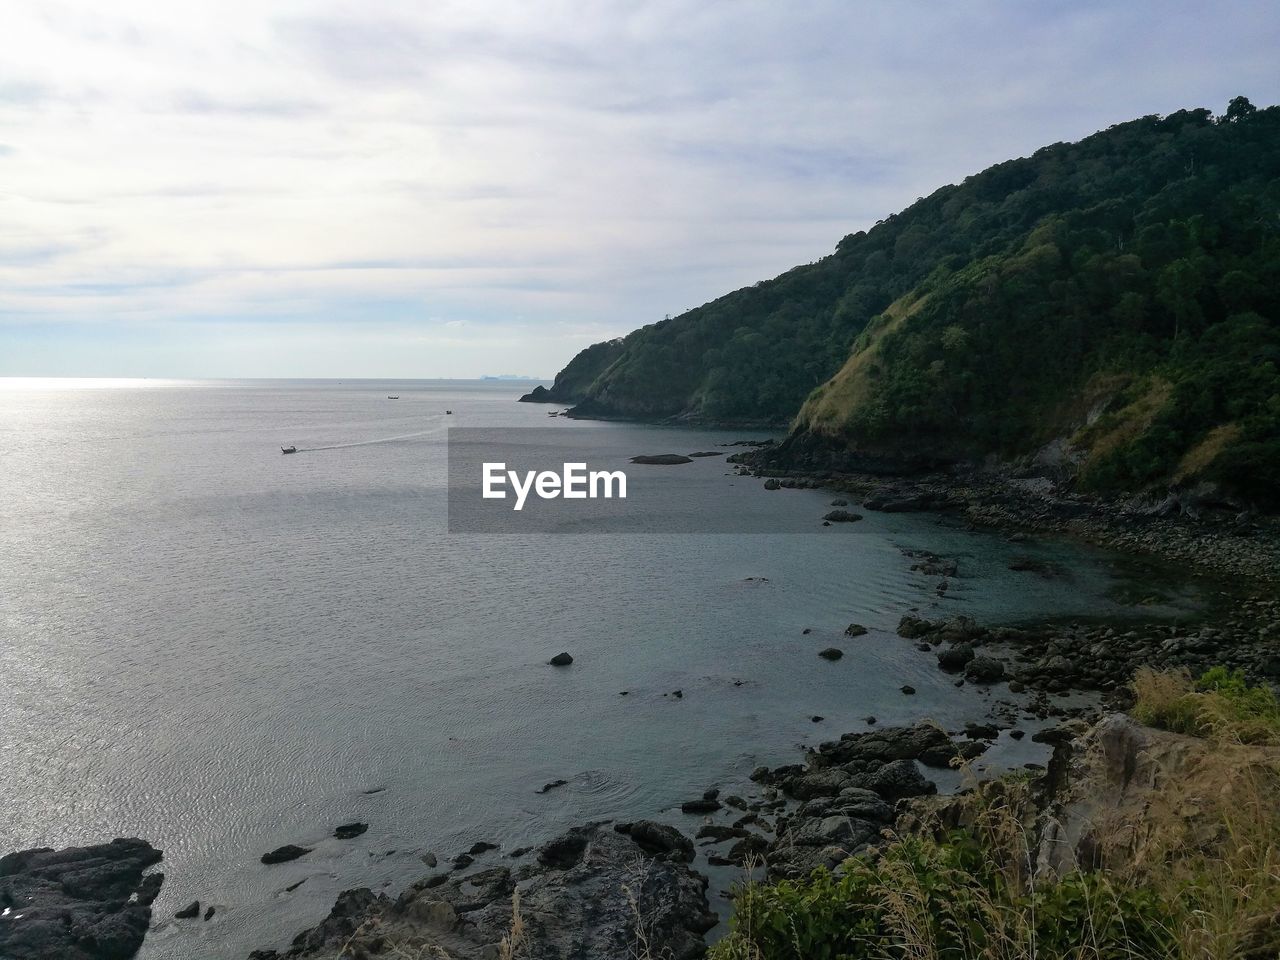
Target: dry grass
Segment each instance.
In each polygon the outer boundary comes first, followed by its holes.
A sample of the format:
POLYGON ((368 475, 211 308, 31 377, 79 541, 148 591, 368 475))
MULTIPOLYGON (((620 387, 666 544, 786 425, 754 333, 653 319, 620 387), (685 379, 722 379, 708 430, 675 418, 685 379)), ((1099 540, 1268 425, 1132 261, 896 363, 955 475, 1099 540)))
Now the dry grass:
POLYGON ((741 891, 733 935, 713 949, 714 960, 1025 960, 1276 960, 1280 947, 1280 747, 1239 742, 1236 694, 1197 688, 1188 674, 1144 672, 1135 683, 1141 703, 1152 717, 1171 718, 1202 733, 1199 738, 1153 733, 1136 771, 1105 774, 1101 763, 1072 788, 1085 806, 1069 806, 1061 816, 1085 827, 1084 863, 1053 868, 1049 837, 1073 836, 1037 808, 1030 781, 1021 776, 986 782, 934 808, 934 819, 917 820, 910 834, 892 841, 878 861, 854 860, 844 867, 858 878, 814 880, 785 889, 750 883, 741 891))
POLYGON ((499 960, 517 960, 524 953, 524 949, 527 943, 527 935, 521 910, 520 893, 518 888, 512 892, 512 918, 508 931, 499 945, 499 960))
POLYGON ((891 304, 880 317, 874 318, 857 340, 848 359, 839 371, 806 401, 792 426, 804 425, 816 433, 838 433, 849 426, 850 418, 870 400, 874 392, 872 370, 877 362, 881 343, 902 328, 907 321, 921 310, 929 300, 929 293, 916 297, 911 292, 891 304))
POLYGON ((1229 423, 1214 428, 1198 443, 1186 452, 1179 464, 1173 478, 1175 482, 1182 483, 1203 473, 1226 447, 1238 440, 1242 432, 1238 423, 1229 423))
POLYGON ((1084 428, 1072 438, 1072 447, 1088 451, 1086 469, 1099 463, 1110 453, 1131 442, 1147 430, 1172 396, 1172 385, 1167 381, 1157 377, 1151 379, 1146 388, 1138 397, 1122 409, 1113 413, 1106 414, 1094 423, 1084 428))

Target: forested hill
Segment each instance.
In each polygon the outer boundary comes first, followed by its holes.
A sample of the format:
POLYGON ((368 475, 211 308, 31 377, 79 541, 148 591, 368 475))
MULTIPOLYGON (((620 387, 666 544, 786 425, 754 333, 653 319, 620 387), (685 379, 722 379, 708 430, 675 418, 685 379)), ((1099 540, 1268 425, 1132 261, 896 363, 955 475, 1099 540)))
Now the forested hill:
POLYGON ((1280 107, 1260 110, 1238 97, 1221 118, 1202 108, 1120 124, 1073 144, 1058 143, 941 189, 867 231, 846 236, 830 256, 640 330, 597 355, 602 363, 577 363, 577 413, 584 416, 794 422, 795 436, 811 445, 879 454, 922 454, 941 459, 1024 454, 1059 439, 1059 453, 1097 487, 1125 488, 1204 475, 1265 499, 1280 477, 1280 107))

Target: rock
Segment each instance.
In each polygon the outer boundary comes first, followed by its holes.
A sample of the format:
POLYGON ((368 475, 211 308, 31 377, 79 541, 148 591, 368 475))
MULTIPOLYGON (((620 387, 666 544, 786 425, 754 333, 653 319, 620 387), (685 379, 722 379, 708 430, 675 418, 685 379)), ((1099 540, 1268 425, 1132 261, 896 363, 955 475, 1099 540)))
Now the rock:
POLYGON ((731 863, 741 866, 751 860, 763 857, 769 849, 769 841, 757 834, 749 834, 733 844, 728 851, 727 858, 731 863))
POLYGON ((474 864, 474 859, 470 854, 462 853, 455 857, 452 862, 454 870, 464 870, 474 864))
POLYGON ((8 913, 11 907, 20 907, 22 921, 0 920, 0 955, 8 960, 99 960, 132 957, 142 944, 151 920, 151 908, 163 881, 163 873, 144 874, 145 870, 161 860, 163 854, 141 839, 129 838, 96 845, 61 849, 37 848, 0 856, 0 902, 8 913))
POLYGON ((714 787, 708 789, 703 793, 702 798, 704 800, 715 800, 719 798, 720 792, 719 788, 714 787))
POLYGON ((748 831, 740 827, 711 824, 704 824, 696 834, 696 839, 709 839, 715 843, 723 842, 730 839, 739 839, 748 835, 748 831))
POLYGON ((937 508, 940 504, 932 497, 928 495, 895 495, 891 494, 874 496, 865 500, 863 506, 867 509, 888 513, 924 511, 937 508))
POLYGON ((792 845, 823 847, 837 845, 851 851, 867 844, 879 835, 882 827, 878 824, 841 815, 803 820, 795 829, 787 834, 786 841, 792 845))
POLYGON ((916 693, 916 689, 913 686, 905 684, 901 686, 900 691, 905 695, 913 695, 916 693))
POLYGON ((334 831, 333 836, 337 839, 352 839, 365 833, 368 829, 368 824, 360 822, 353 822, 338 826, 334 831))
POLYGON ((829 512, 823 516, 823 520, 834 523, 843 523, 856 522, 863 519, 862 515, 847 510, 837 509, 829 512))
POLYGON ((951 672, 963 670, 976 656, 973 646, 965 642, 960 642, 940 651, 937 655, 938 664, 944 670, 951 672))
POLYGON ((538 853, 538 860, 542 865, 563 870, 568 869, 579 862, 586 848, 589 838, 589 832, 578 827, 542 845, 538 853))
POLYGON ((498 844, 486 841, 477 841, 468 849, 468 854, 472 856, 478 856, 490 851, 499 849, 498 844))
POLYGON ((810 719, 814 723, 819 723, 823 721, 824 717, 820 715, 812 715, 810 719))
POLYGON ((693 462, 691 457, 674 454, 664 454, 660 455, 641 455, 630 458, 630 462, 634 464, 659 465, 675 465, 693 462))
POLYGON ((549 664, 557 667, 570 665, 574 662, 574 658, 567 652, 561 652, 550 659, 549 664))
MULTIPOLYGON (((706 882, 683 863, 664 856, 655 858, 630 836, 593 825, 575 828, 548 845, 571 851, 569 855, 551 858, 555 863, 528 866, 519 881, 523 938, 518 956, 535 960, 626 957, 634 954, 637 917, 643 918, 647 950, 672 960, 692 960, 705 954, 704 934, 717 923, 706 901, 706 882)), ((364 889, 342 893, 326 921, 297 937, 287 954, 290 960, 317 960, 339 956, 358 958, 378 956, 447 956, 456 960, 497 960, 498 946, 512 927, 512 895, 517 881, 508 868, 496 868, 427 887, 415 883, 396 900, 364 889)))
POLYGON ((970 722, 965 724, 964 731, 967 737, 974 740, 988 740, 996 738, 999 732, 998 728, 994 724, 988 723, 982 723, 970 722))
POLYGON ((1009 732, 1010 738, 1014 740, 1022 740, 1025 736, 1025 731, 1018 729, 1014 729, 1009 732))
POLYGON ((304 848, 291 844, 280 847, 261 856, 262 864, 272 865, 291 861, 311 852, 311 848, 304 848))
POLYGON ((1060 677, 1069 678, 1075 674, 1075 666, 1069 658, 1061 655, 1055 655, 1046 658, 1037 665, 1037 669, 1044 673, 1060 677))
POLYGON ((214 906, 209 906, 205 912, 203 917, 203 921, 207 922, 209 920, 215 915, 216 910, 214 906))
POLYGON ((698 451, 687 455, 693 458, 699 458, 723 456, 723 452, 711 451, 698 451))
POLYGON ((199 901, 194 901, 189 905, 179 910, 174 913, 175 919, 191 919, 197 917, 200 911, 200 905, 199 901))
POLYGON ((721 809, 722 806, 717 799, 708 799, 704 798, 684 802, 681 806, 681 811, 686 814, 702 814, 711 813, 721 809))
POLYGON ((689 863, 694 859, 694 848, 692 842, 674 827, 648 820, 643 820, 632 823, 616 824, 614 828, 616 832, 627 834, 643 850, 652 856, 676 862, 689 863))
POLYGON ((906 614, 900 620, 897 630, 898 635, 907 639, 917 639, 929 633, 933 628, 933 624, 929 621, 911 614, 906 614))
POLYGON ((683 699, 683 694, 682 689, 677 689, 671 692, 671 696, 676 699, 683 699))
POLYGON ((781 486, 779 482, 776 478, 768 478, 763 485, 765 490, 778 490, 781 486))
POLYGON ((522 395, 517 402, 540 403, 552 403, 557 402, 549 389, 542 385, 538 385, 531 392, 522 395))
POLYGON ((868 634, 867 628, 861 624, 851 623, 844 631, 846 636, 853 638, 859 637, 868 634))
POLYGON ((837 661, 843 657, 843 651, 837 648, 829 647, 819 652, 818 656, 830 661, 837 661))
POLYGON ((851 785, 851 774, 840 768, 832 768, 813 771, 789 780, 783 785, 785 791, 799 800, 807 800, 817 797, 838 795, 844 787, 851 785))
POLYGON ((838 741, 820 746, 818 753, 823 763, 862 770, 897 760, 918 760, 928 766, 946 768, 957 753, 957 745, 940 727, 929 723, 921 723, 911 727, 892 727, 859 733, 846 734, 838 741))
POLYGON ((914 761, 903 759, 889 762, 868 773, 857 775, 851 778, 848 785, 868 789, 890 802, 909 797, 933 794, 937 792, 936 784, 928 780, 922 775, 914 761))
POLYGON ((971 682, 989 684, 997 682, 1004 678, 1005 670, 1004 663, 996 659, 984 656, 979 656, 971 660, 965 669, 965 679, 971 682))
POLYGON ((535 792, 539 794, 544 794, 553 789, 566 785, 568 781, 563 779, 556 779, 545 784, 535 792))
POLYGON ((836 499, 831 502, 830 506, 837 507, 845 507, 849 505, 849 501, 845 499, 836 499))

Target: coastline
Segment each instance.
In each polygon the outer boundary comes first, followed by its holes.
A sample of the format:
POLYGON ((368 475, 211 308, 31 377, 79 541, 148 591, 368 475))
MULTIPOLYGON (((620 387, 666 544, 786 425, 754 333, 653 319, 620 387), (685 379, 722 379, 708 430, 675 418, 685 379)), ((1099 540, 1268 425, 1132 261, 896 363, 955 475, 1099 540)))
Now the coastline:
MULTIPOLYGON (((1116 714, 1133 704, 1127 681, 1138 666, 1197 671, 1222 663, 1263 682, 1280 678, 1280 658, 1271 653, 1280 634, 1280 602, 1263 593, 1276 580, 1266 563, 1280 555, 1270 518, 1203 516, 1174 504, 1118 506, 1103 500, 1061 495, 1046 485, 998 475, 934 476, 887 482, 881 477, 738 468, 780 481, 776 489, 817 487, 862 498, 862 508, 935 512, 1019 538, 1032 535, 1072 538, 1230 580, 1238 603, 1215 604, 1191 625, 1155 619, 1115 625, 1047 622, 1016 627, 981 625, 961 616, 932 621, 905 613, 897 634, 988 700, 988 721, 949 732, 923 720, 914 726, 879 728, 870 716, 863 730, 848 732, 803 754, 803 761, 758 767, 752 774, 756 791, 724 795, 715 787, 683 804, 684 830, 654 822, 583 825, 549 841, 523 867, 492 866, 468 878, 438 874, 419 882, 394 901, 362 890, 342 897, 326 921, 301 935, 287 951, 255 951, 250 960, 328 957, 335 945, 371 956, 385 946, 386 929, 415 949, 434 949, 448 941, 460 957, 508 957, 513 929, 522 929, 520 943, 535 957, 623 955, 643 941, 646 956, 700 957, 710 924, 709 877, 688 867, 694 845, 707 848, 709 866, 737 871, 740 878, 799 879, 820 866, 830 869, 899 830, 923 831, 955 802, 936 795, 963 796, 938 786, 939 772, 978 761, 995 743, 1030 739, 1051 753, 1046 763, 1028 762, 1042 810, 1066 805, 1070 783, 1065 771, 1102 741, 1115 751, 1119 728, 1127 758, 1111 763, 1131 763, 1153 733, 1116 714), (592 924, 615 954, 565 948, 573 924, 547 920, 553 915, 576 916, 573 871, 581 869, 582 858, 561 862, 556 854, 566 846, 590 852, 592 886, 624 890, 638 862, 663 867, 645 908, 612 912, 611 924, 592 924), (526 932, 516 887, 556 891, 534 932, 526 932), (637 829, 663 837, 657 845, 611 841, 609 852, 597 855, 595 836, 628 836, 637 829)), ((946 558, 931 556, 924 563, 946 583, 946 558)))
MULTIPOLYGON (((1266 654, 1280 630, 1280 603, 1260 594, 1236 606, 1214 606, 1193 624, 1134 621, 1121 630, 1111 625, 1074 622, 986 626, 959 616, 932 621, 904 612, 897 635, 981 697, 988 718, 951 731, 922 724, 880 729, 870 717, 865 729, 846 733, 799 758, 774 757, 779 766, 757 768, 754 789, 729 793, 713 787, 685 802, 674 825, 657 820, 575 826, 534 850, 472 849, 393 898, 363 888, 341 894, 327 919, 297 936, 289 948, 254 950, 252 959, 377 955, 390 942, 421 950, 444 948, 454 957, 502 957, 502 940, 514 928, 512 895, 520 888, 530 956, 606 956, 634 941, 640 916, 675 956, 698 956, 717 921, 712 901, 760 860, 768 877, 800 877, 816 866, 836 867, 846 856, 878 841, 916 799, 952 789, 951 761, 978 762, 992 746, 1029 739, 1046 751, 1077 736, 1106 712, 1126 707, 1125 679, 1137 664, 1199 669, 1217 663, 1243 667, 1252 676, 1273 676, 1266 654), (585 925, 603 939, 574 946, 574 931, 585 925), (704 855, 708 868, 693 864, 695 849, 704 855)), ((1139 542, 1143 553, 1171 563, 1187 563, 1186 545, 1205 535, 1220 546, 1197 557, 1196 568, 1214 576, 1239 578, 1268 552, 1264 535, 1239 530, 1219 518, 1115 512, 1104 506, 986 477, 951 485, 942 476, 885 483, 885 478, 759 472, 778 481, 777 489, 819 487, 852 497, 857 508, 937 512, 942 519, 997 529, 1011 537, 1072 537, 1122 549, 1139 542), (1260 552, 1240 554, 1238 544, 1254 544, 1260 552)), ((921 556, 919 570, 944 585, 955 572, 947 557, 921 556)), ((1235 594, 1266 588, 1271 579, 1252 576, 1235 594)), ((1053 570, 1028 570, 1028 575, 1054 576, 1053 570)), ((1268 521, 1249 519, 1253 531, 1268 521)))

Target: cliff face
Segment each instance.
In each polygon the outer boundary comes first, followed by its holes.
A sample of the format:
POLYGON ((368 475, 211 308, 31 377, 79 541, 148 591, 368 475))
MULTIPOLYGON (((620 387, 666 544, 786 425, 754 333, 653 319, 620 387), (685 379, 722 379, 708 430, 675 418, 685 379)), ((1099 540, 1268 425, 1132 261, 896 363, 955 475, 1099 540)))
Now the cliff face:
POLYGON ((1280 107, 1251 112, 1235 106, 1226 118, 1198 109, 1123 123, 1074 144, 1056 144, 938 191, 866 232, 844 238, 831 256, 628 335, 582 389, 575 416, 793 424, 791 448, 850 461, 910 464, 1036 456, 1089 489, 1121 491, 1210 480, 1262 506, 1275 505, 1280 476, 1280 107))

